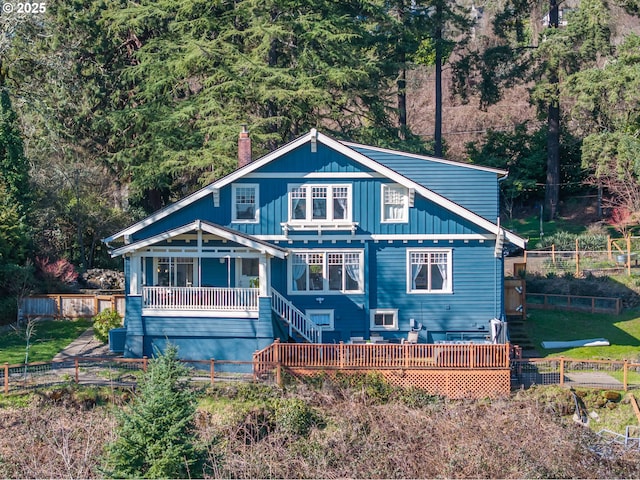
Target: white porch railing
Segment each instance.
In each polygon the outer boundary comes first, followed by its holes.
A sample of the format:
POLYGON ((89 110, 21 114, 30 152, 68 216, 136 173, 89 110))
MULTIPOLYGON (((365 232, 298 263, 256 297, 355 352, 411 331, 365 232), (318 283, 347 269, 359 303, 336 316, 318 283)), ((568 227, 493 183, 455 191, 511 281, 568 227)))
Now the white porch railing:
POLYGON ((181 310, 244 311, 258 311, 258 304, 259 288, 235 288, 213 287, 143 287, 142 291, 143 303, 143 308, 154 309, 181 310))

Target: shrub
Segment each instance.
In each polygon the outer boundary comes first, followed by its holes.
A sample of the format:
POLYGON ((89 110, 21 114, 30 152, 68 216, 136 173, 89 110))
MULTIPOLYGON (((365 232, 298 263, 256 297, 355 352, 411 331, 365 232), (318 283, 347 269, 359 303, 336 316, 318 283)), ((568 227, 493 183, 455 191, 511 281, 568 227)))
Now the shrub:
POLYGON ((114 328, 120 327, 122 325, 122 321, 117 311, 109 309, 105 309, 93 318, 93 323, 94 335, 97 340, 103 343, 107 343, 109 331, 114 328))
POLYGON ((313 426, 318 426, 322 424, 321 418, 318 413, 303 400, 298 398, 290 398, 281 400, 278 405, 276 411, 276 426, 282 431, 288 434, 293 435, 306 436, 313 426))

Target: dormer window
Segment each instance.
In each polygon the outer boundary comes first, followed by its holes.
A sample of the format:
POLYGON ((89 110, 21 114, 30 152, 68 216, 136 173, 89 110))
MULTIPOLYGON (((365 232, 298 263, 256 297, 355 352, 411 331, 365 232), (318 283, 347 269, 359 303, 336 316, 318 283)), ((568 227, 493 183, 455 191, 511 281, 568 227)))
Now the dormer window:
POLYGON ((350 221, 351 217, 351 185, 303 185, 289 187, 289 206, 290 210, 289 217, 291 222, 303 222, 320 223, 342 221, 350 221))
POLYGON ((404 223, 408 221, 409 192, 407 188, 398 184, 383 184, 381 193, 382 203, 382 217, 381 221, 384 223, 404 223))
POLYGON ((258 222, 259 189, 257 184, 234 184, 232 187, 232 221, 235 222, 253 223, 258 222))

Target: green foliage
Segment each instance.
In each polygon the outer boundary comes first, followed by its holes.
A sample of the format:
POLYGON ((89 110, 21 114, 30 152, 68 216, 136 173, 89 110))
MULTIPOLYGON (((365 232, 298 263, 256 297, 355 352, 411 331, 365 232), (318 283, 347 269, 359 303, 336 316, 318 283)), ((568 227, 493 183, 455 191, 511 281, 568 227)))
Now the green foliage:
POLYGON ((108 308, 97 314, 93 319, 93 329, 95 338, 102 343, 107 343, 109 339, 109 330, 122 326, 122 320, 117 311, 108 308))
POLYGON ((319 413, 315 410, 305 401, 299 398, 294 397, 280 400, 277 404, 276 409, 276 425, 279 430, 289 435, 306 436, 312 427, 321 425, 324 423, 319 413))
POLYGON ((607 249, 607 245, 608 239, 607 235, 603 234, 584 232, 586 233, 576 234, 564 231, 559 231, 553 234, 543 237, 538 243, 537 248, 544 249, 550 248, 554 244, 557 251, 575 251, 576 247, 576 240, 578 240, 579 249, 583 251, 603 251, 607 249))
POLYGON ((640 142, 637 137, 640 129, 640 56, 637 52, 640 47, 640 35, 629 34, 618 48, 614 57, 601 68, 586 69, 573 75, 564 86, 564 95, 575 99, 571 113, 575 121, 580 124, 585 139, 582 151, 583 166, 593 172, 593 182, 605 187, 610 197, 609 203, 614 207, 621 207, 633 212, 640 212, 640 142))
MULTIPOLYGON (((518 124, 512 132, 488 131, 484 142, 479 148, 475 143, 467 145, 467 152, 472 162, 481 165, 509 170, 509 175, 500 184, 502 202, 510 217, 517 206, 541 201, 544 197, 544 185, 546 178, 547 159, 546 154, 546 131, 544 127, 532 130, 525 124, 518 124)), ((580 168, 580 142, 567 133, 561 137, 561 153, 563 160, 561 180, 564 186, 563 192, 569 193, 581 187, 584 176, 580 168)))
POLYGON ((193 424, 196 406, 194 395, 180 379, 189 374, 188 369, 181 364, 177 357, 177 348, 170 345, 165 352, 150 361, 148 370, 140 382, 138 392, 131 405, 124 410, 116 412, 119 422, 116 440, 107 446, 104 466, 106 475, 115 478, 184 478, 198 475, 192 469, 196 464, 198 452, 194 444, 194 428, 193 424))
POLYGON ((31 199, 31 191, 29 181, 29 164, 25 156, 22 138, 18 126, 17 116, 12 107, 7 88, 0 81, 0 179, 7 185, 7 193, 17 204, 19 209, 24 212, 30 207, 31 199))
POLYGON ((365 399, 370 402, 383 404, 388 402, 394 393, 394 387, 387 382, 382 375, 376 372, 372 372, 365 374, 344 374, 336 375, 335 381, 339 384, 347 388, 352 389, 364 395, 365 399))

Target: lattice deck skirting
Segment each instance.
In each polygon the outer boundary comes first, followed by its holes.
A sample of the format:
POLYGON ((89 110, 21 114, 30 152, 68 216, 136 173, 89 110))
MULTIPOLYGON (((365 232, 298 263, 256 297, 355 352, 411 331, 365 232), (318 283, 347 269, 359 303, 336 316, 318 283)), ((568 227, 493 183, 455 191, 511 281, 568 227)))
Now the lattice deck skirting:
MULTIPOLYGON (((406 388, 416 388, 424 390, 429 394, 440 395, 453 399, 472 398, 494 398, 510 395, 510 369, 504 369, 381 369, 375 371, 384 377, 390 384, 406 388)), ((370 369, 363 370, 351 369, 311 369, 286 367, 286 370, 295 375, 313 376, 321 374, 335 375, 337 372, 349 374, 361 374, 372 373, 370 369)))

